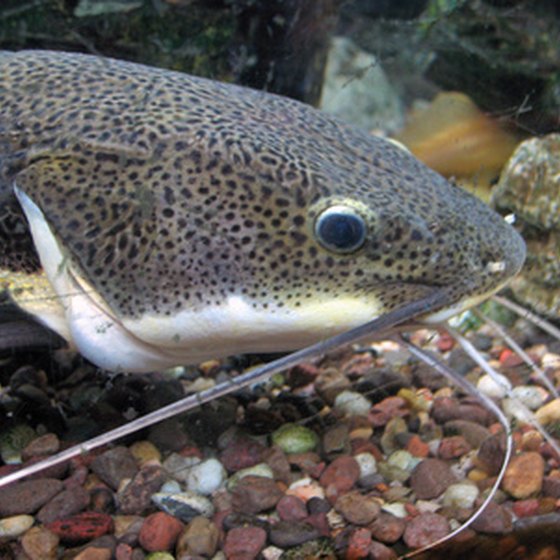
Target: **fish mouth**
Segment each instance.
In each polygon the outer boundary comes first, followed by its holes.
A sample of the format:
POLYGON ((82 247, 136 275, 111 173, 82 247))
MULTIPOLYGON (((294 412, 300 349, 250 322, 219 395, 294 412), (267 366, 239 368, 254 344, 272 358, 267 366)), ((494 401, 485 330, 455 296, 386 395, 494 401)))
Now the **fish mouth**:
POLYGON ((440 291, 446 294, 447 301, 438 309, 432 310, 413 319, 407 326, 413 325, 432 325, 444 322, 453 317, 483 302, 506 287, 509 283, 521 270, 526 258, 526 245, 520 234, 508 224, 504 223, 506 228, 499 231, 500 235, 493 239, 488 239, 488 245, 482 248, 479 256, 460 270, 451 282, 440 283, 436 282, 425 283, 396 283, 386 290, 391 291, 400 291, 407 290, 412 299, 421 299, 433 291, 440 291))

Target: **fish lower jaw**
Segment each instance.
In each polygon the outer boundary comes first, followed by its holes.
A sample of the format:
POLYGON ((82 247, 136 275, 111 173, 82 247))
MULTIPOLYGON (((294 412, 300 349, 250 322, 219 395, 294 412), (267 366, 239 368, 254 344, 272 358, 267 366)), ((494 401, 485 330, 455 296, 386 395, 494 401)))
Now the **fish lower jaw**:
POLYGON ((310 306, 296 315, 290 312, 272 313, 268 310, 256 310, 238 298, 233 298, 224 305, 206 308, 201 311, 184 311, 174 316, 146 316, 140 319, 117 319, 107 313, 83 292, 73 296, 66 306, 66 313, 72 340, 83 355, 98 366, 108 370, 141 373, 247 352, 274 352, 295 350, 364 323, 374 317, 374 310, 365 306, 359 301, 349 299, 310 306))
POLYGON ((485 301, 505 287, 509 283, 509 279, 495 288, 485 293, 468 297, 450 306, 419 318, 418 322, 429 325, 442 323, 457 315, 466 311, 471 308, 476 306, 485 301))

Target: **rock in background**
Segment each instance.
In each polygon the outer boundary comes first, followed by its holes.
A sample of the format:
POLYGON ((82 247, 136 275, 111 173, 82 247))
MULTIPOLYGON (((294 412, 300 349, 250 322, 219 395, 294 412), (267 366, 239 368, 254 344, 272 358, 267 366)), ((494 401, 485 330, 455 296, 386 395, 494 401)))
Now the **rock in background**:
POLYGON ((511 282, 510 287, 518 298, 533 307, 537 312, 560 319, 560 134, 552 134, 539 138, 532 138, 522 143, 512 156, 503 171, 498 185, 493 194, 492 202, 499 210, 513 212, 517 217, 520 230, 527 243, 527 260, 521 274, 511 282))

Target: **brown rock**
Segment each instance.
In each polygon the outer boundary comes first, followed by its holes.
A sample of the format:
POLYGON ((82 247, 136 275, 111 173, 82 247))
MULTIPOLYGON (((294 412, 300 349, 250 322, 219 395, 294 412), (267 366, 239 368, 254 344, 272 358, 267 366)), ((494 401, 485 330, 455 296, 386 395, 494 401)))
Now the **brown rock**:
POLYGON ((444 427, 446 434, 457 434, 463 436, 472 448, 479 448, 486 439, 491 436, 490 431, 485 427, 473 422, 465 420, 453 420, 446 423, 444 427))
POLYGON ((323 453, 329 457, 341 454, 349 454, 351 450, 349 435, 349 430, 347 425, 343 423, 337 423, 336 425, 329 429, 323 434, 322 443, 323 453))
POLYGON ((304 519, 309 515, 304 501, 295 496, 287 495, 282 497, 276 505, 276 510, 281 520, 288 521, 300 521, 304 519))
POLYGON ((458 398, 450 397, 439 397, 434 399, 430 413, 431 417, 440 424, 453 420, 461 419, 458 414, 459 402, 458 398))
MULTIPOLYGON (((137 535, 139 532, 144 521, 143 517, 136 515, 113 515, 114 525, 114 535, 117 539, 122 540, 126 537, 124 536, 129 534, 137 535)), ((127 539, 126 542, 130 542, 127 539)))
POLYGON ((512 523, 511 516, 505 508, 494 502, 490 502, 480 516, 472 523, 471 528, 479 532, 494 534, 502 534, 511 531, 512 523))
POLYGON ((148 516, 144 521, 140 530, 139 537, 139 544, 146 550, 151 552, 160 551, 169 551, 173 549, 176 543, 178 538, 184 527, 183 523, 174 517, 164 512, 157 512, 148 516))
POLYGON ((540 506, 539 500, 535 498, 530 498, 532 499, 520 500, 512 503, 511 509, 515 516, 520 518, 525 517, 531 517, 539 514, 540 506))
POLYGON ((90 494, 84 489, 79 487, 71 490, 65 490, 57 495, 41 508, 37 515, 37 519, 43 524, 47 524, 59 519, 70 517, 84 510, 90 504, 90 494))
POLYGON ((319 376, 320 372, 318 367, 309 363, 302 363, 291 368, 288 372, 288 381, 291 387, 299 387, 307 385, 315 380, 319 376))
POLYGON ((524 499, 533 496, 541 491, 543 482, 545 465, 544 460, 540 454, 536 452, 524 452, 512 458, 507 468, 502 484, 502 488, 512 496, 518 499, 524 499))
POLYGON ((93 488, 90 492, 90 510, 105 513, 113 513, 115 508, 115 499, 114 492, 109 488, 104 485, 93 488))
POLYGON ((406 416, 410 413, 406 402, 403 398, 396 396, 388 397, 373 406, 369 414, 369 419, 373 427, 385 426, 391 419, 406 416))
POLYGON ((552 497, 557 499, 560 498, 560 478, 556 477, 546 476, 543 480, 543 486, 542 490, 544 495, 547 496, 552 497))
POLYGON ((220 533, 215 523, 210 520, 200 516, 193 519, 184 530, 179 537, 176 547, 176 555, 180 558, 184 556, 201 556, 207 558, 212 557, 216 551, 219 539, 220 533))
POLYGON ((232 496, 232 506, 235 511, 250 514, 258 513, 273 508, 282 497, 283 493, 273 479, 251 475, 249 475, 240 480, 231 492, 232 496))
POLYGON ((235 472, 241 469, 253 466, 261 462, 262 454, 265 448, 261 443, 242 435, 236 435, 221 454, 220 459, 224 467, 229 472, 235 472))
POLYGON ((373 541, 370 546, 369 551, 369 558, 373 560, 397 560, 397 556, 394 551, 383 544, 377 541, 373 541))
POLYGON ((428 458, 419 463, 411 473, 410 484, 418 499, 432 499, 438 497, 446 490, 448 486, 456 482, 456 478, 451 471, 449 467, 443 460, 428 458))
POLYGON ((323 464, 320 457, 316 452, 310 452, 290 454, 287 458, 290 465, 293 465, 305 473, 308 474, 316 471, 319 465, 323 464))
POLYGON ((60 442, 57 436, 52 433, 47 433, 31 441, 22 451, 22 459, 25 461, 33 457, 44 457, 58 452, 60 448, 60 442))
POLYGON ((444 460, 451 460, 463 456, 471 450, 471 447, 463 436, 458 435, 444 438, 441 441, 438 450, 438 456, 444 460))
MULTIPOLYGON (((29 475, 25 480, 33 480, 45 478, 62 479, 67 475, 69 464, 68 462, 63 462, 43 469, 39 472, 29 475)), ((27 467, 44 460, 46 458, 42 456, 34 456, 24 463, 22 466, 27 467)))
POLYGON ((57 556, 57 549, 59 542, 59 537, 44 527, 32 527, 22 536, 21 541, 22 547, 29 560, 56 560, 57 556))
POLYGON ((366 528, 360 528, 355 530, 350 534, 347 551, 345 557, 349 559, 364 559, 369 557, 372 541, 371 534, 366 528))
POLYGON ((134 477, 138 471, 137 463, 134 457, 127 447, 120 446, 109 450, 97 456, 92 462, 90 468, 99 478, 115 490, 119 488, 121 481, 125 479, 130 479, 134 477))
POLYGON ((269 534, 270 542, 274 545, 280 548, 293 547, 318 538, 321 534, 319 529, 313 524, 305 522, 300 522, 280 521, 270 527, 269 534))
POLYGON ((89 546, 82 550, 79 554, 74 557, 74 560, 111 560, 112 556, 112 552, 109 548, 105 548, 89 546))
POLYGON ((157 492, 163 483, 164 479, 164 474, 160 464, 149 462, 144 464, 140 470, 125 487, 120 490, 117 497, 119 505, 119 511, 124 514, 135 515, 141 515, 151 504, 151 497, 153 493, 157 492))
POLYGON ((400 539, 404 532, 406 524, 405 520, 385 512, 381 512, 368 527, 372 534, 373 538, 384 543, 392 544, 400 539))
POLYGON ((486 439, 481 445, 476 456, 476 463, 485 471, 489 474, 494 475, 498 474, 502 466, 505 457, 506 445, 506 439, 504 433, 497 433, 486 439))
POLYGON ((124 543, 119 543, 116 548, 115 553, 115 560, 132 560, 133 549, 131 545, 124 543))
POLYGON ((26 481, 10 485, 0 489, 0 517, 7 517, 22 514, 32 514, 64 489, 64 484, 59 480, 47 478, 42 478, 34 480, 26 481))
POLYGON ((180 420, 176 418, 172 418, 165 421, 160 422, 150 428, 148 439, 159 450, 179 451, 191 444, 191 443, 180 420))
POLYGON ((481 425, 486 426, 492 421, 492 417, 490 413, 479 404, 462 401, 452 397, 439 397, 434 400, 430 414, 438 423, 442 424, 454 420, 464 420, 473 422, 481 425))
POLYGON ((326 512, 316 512, 318 513, 310 514, 305 520, 306 523, 311 525, 317 529, 319 536, 324 537, 329 537, 331 532, 329 523, 326 512))
POLYGON ((328 403, 332 405, 337 395, 346 389, 350 388, 351 384, 347 376, 340 372, 338 368, 331 368, 321 369, 321 373, 315 382, 315 389, 320 396, 328 403))
POLYGON ((419 548, 427 545, 445 536, 450 532, 450 528, 448 520, 441 515, 434 513, 423 513, 411 519, 405 529, 403 537, 404 542, 411 548, 419 548))
POLYGON ((350 456, 343 456, 336 459, 331 463, 327 467, 323 472, 320 478, 320 483, 325 487, 333 487, 337 490, 339 494, 349 490, 355 485, 359 478, 360 474, 360 468, 356 460, 350 456))
POLYGON ((334 508, 350 523, 357 525, 366 525, 372 522, 380 512, 380 504, 371 497, 364 496, 355 491, 351 491, 338 497, 335 503, 334 508))
POLYGON ((290 464, 286 455, 279 447, 274 446, 264 450, 261 455, 261 460, 267 464, 272 469, 275 479, 289 484, 291 472, 290 464))

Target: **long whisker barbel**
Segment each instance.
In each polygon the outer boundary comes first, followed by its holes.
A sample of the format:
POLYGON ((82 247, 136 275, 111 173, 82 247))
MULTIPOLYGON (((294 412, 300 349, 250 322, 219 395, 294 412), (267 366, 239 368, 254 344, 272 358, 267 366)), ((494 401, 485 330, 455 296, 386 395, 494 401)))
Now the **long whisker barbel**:
POLYGON ((342 346, 357 342, 378 333, 386 331, 405 322, 448 304, 448 293, 440 288, 424 299, 410 303, 358 327, 320 342, 259 367, 230 380, 182 399, 99 436, 65 450, 53 456, 0 478, 0 487, 64 462, 137 431, 245 387, 264 381, 272 375, 281 372, 306 360, 310 360, 342 346))

